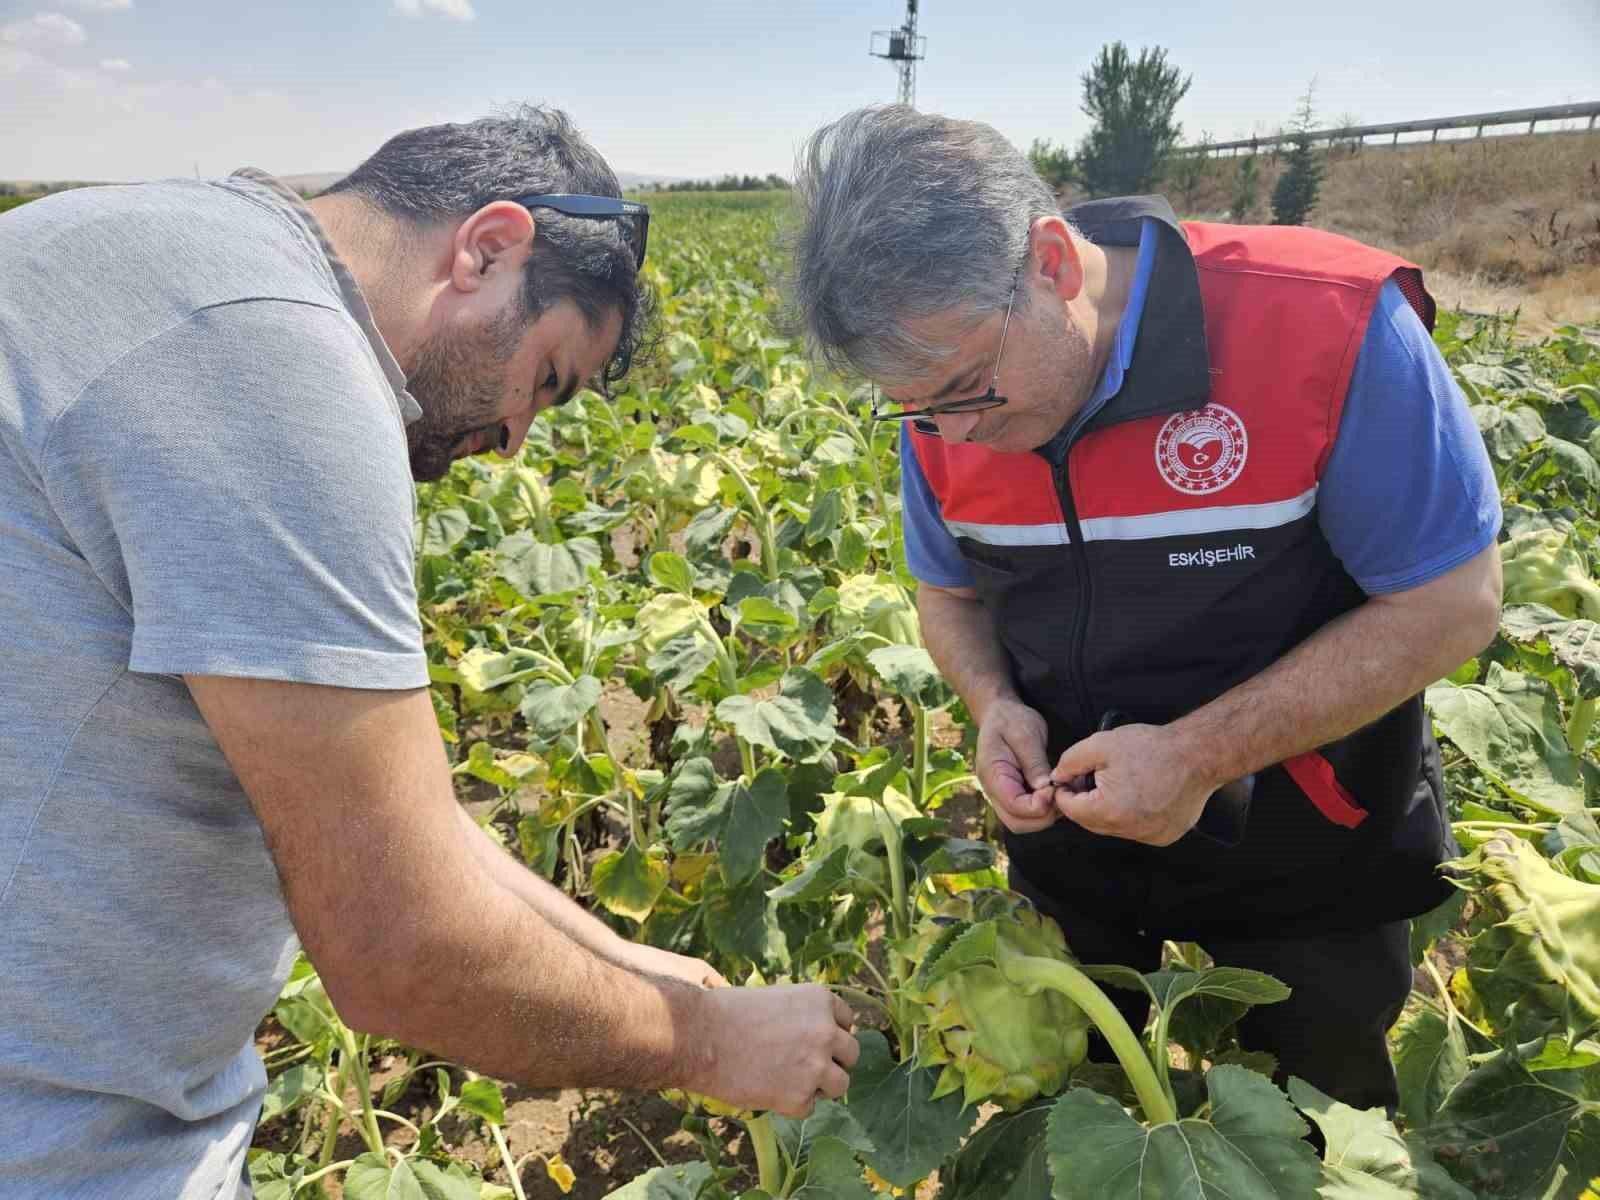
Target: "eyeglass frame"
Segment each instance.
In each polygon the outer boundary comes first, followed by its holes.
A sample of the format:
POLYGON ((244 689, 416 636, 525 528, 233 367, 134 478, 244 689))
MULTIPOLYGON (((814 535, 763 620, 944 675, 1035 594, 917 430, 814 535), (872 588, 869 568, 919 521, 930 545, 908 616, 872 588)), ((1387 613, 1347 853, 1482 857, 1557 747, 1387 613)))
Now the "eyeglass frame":
POLYGON ((615 197, 588 194, 558 193, 528 195, 515 198, 513 202, 530 209, 537 207, 552 209, 567 216, 588 219, 611 219, 632 218, 637 233, 636 268, 641 268, 645 260, 649 222, 649 208, 644 203, 615 197))
POLYGON ((1008 398, 997 394, 998 372, 1002 358, 1022 267, 1020 263, 1013 280, 989 387, 983 394, 965 399, 930 405, 921 408, 896 411, 879 410, 876 383, 872 382, 871 417, 873 421, 890 420, 910 420, 915 431, 932 436, 941 436, 933 417, 939 415, 985 411, 1008 404, 1008 398))

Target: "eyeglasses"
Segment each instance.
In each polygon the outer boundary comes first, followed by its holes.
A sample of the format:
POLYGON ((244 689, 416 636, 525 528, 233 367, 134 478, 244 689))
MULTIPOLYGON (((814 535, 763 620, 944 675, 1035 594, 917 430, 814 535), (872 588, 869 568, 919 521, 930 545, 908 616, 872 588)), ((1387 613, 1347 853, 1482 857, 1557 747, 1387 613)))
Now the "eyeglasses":
POLYGON ((1003 353, 1020 274, 1020 265, 1014 278, 989 387, 984 394, 971 398, 926 406, 918 409, 880 410, 876 387, 873 383, 871 403, 873 420, 909 420, 916 431, 931 436, 940 436, 937 424, 932 418, 938 415, 978 412, 1005 405, 1009 399, 997 394, 998 370, 1003 353))
POLYGON ((531 209, 536 207, 549 208, 568 216, 590 219, 618 219, 633 232, 624 235, 634 252, 637 266, 642 266, 645 258, 649 220, 649 209, 645 204, 614 197, 585 194, 539 194, 517 197, 514 202, 531 209))

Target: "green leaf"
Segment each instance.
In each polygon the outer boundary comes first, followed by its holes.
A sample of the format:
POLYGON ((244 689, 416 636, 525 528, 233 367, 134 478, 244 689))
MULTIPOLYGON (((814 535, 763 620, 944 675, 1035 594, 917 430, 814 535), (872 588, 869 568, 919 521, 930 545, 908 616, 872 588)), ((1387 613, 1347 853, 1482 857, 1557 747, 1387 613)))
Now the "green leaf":
POLYGON ((720 553, 722 544, 738 515, 738 510, 729 508, 707 508, 696 514, 690 522, 685 532, 686 546, 692 555, 701 556, 720 553))
POLYGON ((951 700, 951 693, 926 650, 919 646, 892 645, 873 650, 867 654, 867 660, 887 686, 897 694, 924 708, 937 708, 951 700))
POLYGON ((862 1053, 852 1073, 847 1105, 876 1148, 865 1157, 871 1166, 894 1186, 905 1187, 927 1176, 958 1148, 979 1115, 976 1107, 964 1111, 959 1095, 952 1094, 937 1101, 931 1099, 937 1080, 937 1072, 918 1068, 911 1062, 895 1064, 884 1035, 872 1029, 856 1034, 862 1053))
POLYGON ((1051 1106, 1044 1102, 1015 1113, 997 1113, 972 1136, 947 1169, 941 1170, 941 1200, 1041 1200, 1051 1194, 1045 1131, 1051 1106))
POLYGON ((489 1187, 459 1164, 454 1162, 444 1165, 418 1157, 409 1160, 426 1200, 487 1200, 489 1187))
POLYGON ((1295 1104, 1313 1120, 1325 1138, 1324 1170, 1328 1181, 1318 1193, 1324 1200, 1402 1200, 1407 1197, 1428 1197, 1443 1200, 1474 1200, 1471 1193, 1457 1185, 1435 1164, 1422 1141, 1406 1141, 1381 1109, 1358 1110, 1335 1101, 1298 1077, 1290 1077, 1288 1091, 1295 1104))
POLYGON ((740 883, 753 874, 764 860, 767 842, 782 833, 789 810, 784 773, 776 768, 767 768, 760 771, 748 785, 741 781, 734 786, 728 805, 728 818, 721 845, 723 870, 730 883, 740 883))
POLYGON ((1454 929, 1460 921, 1464 911, 1466 899, 1465 893, 1457 890, 1433 910, 1412 919, 1410 939, 1411 962, 1414 967, 1420 966, 1426 953, 1440 938, 1454 929))
POLYGON ((724 699, 716 708, 717 717, 735 729, 746 741, 769 748, 802 762, 817 761, 832 748, 837 720, 831 691, 823 680, 812 672, 801 668, 790 668, 782 677, 779 696, 769 700, 758 700, 742 695, 724 699))
POLYGON ((461 508, 453 507, 430 513, 424 526, 419 552, 434 555, 446 555, 471 533, 471 521, 467 513, 461 508))
POLYGON ((540 680, 529 684, 520 706, 520 711, 539 738, 546 741, 556 738, 583 719, 598 702, 601 691, 600 681, 592 675, 582 675, 569 685, 540 680))
POLYGON ((404 1160, 392 1164, 386 1156, 369 1152, 358 1157, 349 1168, 344 1178, 344 1196, 349 1200, 428 1200, 409 1162, 404 1160))
POLYGON ((691 687, 700 676, 717 658, 717 648, 696 629, 689 629, 671 638, 646 659, 646 666, 662 684, 681 690, 691 687))
POLYGON ((263 1122, 292 1111, 314 1095, 324 1082, 324 1074, 321 1066, 314 1063, 300 1063, 274 1077, 268 1087, 262 1103, 259 1120, 263 1122))
POLYGON ((1430 1150, 1458 1180, 1479 1193, 1520 1197, 1543 1185, 1557 1173, 1570 1130, 1580 1116, 1595 1105, 1582 1096, 1583 1073, 1554 1071, 1531 1074, 1513 1052, 1503 1051, 1471 1072, 1452 1092, 1435 1121, 1421 1132, 1430 1150))
POLYGON ((498 1085, 491 1079, 480 1078, 467 1081, 460 1090, 459 1099, 461 1108, 479 1117, 495 1127, 505 1123, 505 1111, 504 1098, 498 1085))
POLYGON ((537 541, 531 533, 523 531, 507 537, 494 550, 496 573, 525 597, 531 598, 573 591, 585 585, 589 568, 598 568, 603 560, 600 546, 593 538, 581 537, 554 544, 537 541))
POLYGON ((774 908, 768 899, 758 877, 735 887, 729 886, 713 876, 706 885, 704 919, 707 935, 718 950, 754 963, 766 970, 788 964, 788 948, 774 908))
POLYGON ((1464 1033, 1454 1012, 1444 1015, 1429 1005, 1422 1005, 1402 1017, 1391 1035, 1394 1063, 1400 1090, 1399 1110, 1411 1128, 1420 1128, 1434 1119, 1451 1091, 1466 1075, 1468 1070, 1468 1048, 1464 1033))
POLYGON ((693 572, 687 560, 682 556, 670 551, 658 551, 650 556, 648 567, 650 577, 659 587, 687 596, 692 594, 693 572))
POLYGON ((683 851, 704 842, 718 840, 726 823, 728 806, 732 791, 731 785, 720 785, 710 758, 697 757, 685 761, 675 773, 669 787, 666 829, 670 843, 675 850, 683 851))
POLYGON ((810 1116, 803 1119, 791 1119, 772 1113, 772 1120, 781 1140, 793 1159, 803 1159, 809 1147, 819 1139, 830 1137, 841 1141, 859 1153, 866 1153, 872 1149, 872 1142, 848 1108, 837 1101, 825 1099, 817 1102, 810 1116))
POLYGON ((826 540, 838 527, 842 516, 843 506, 840 493, 831 489, 822 492, 815 500, 805 526, 805 541, 808 546, 814 546, 826 540))
POLYGON ((848 874, 847 864, 851 851, 849 846, 840 845, 824 856, 806 861, 801 872, 766 894, 776 904, 813 902, 828 899, 836 887, 845 880, 848 874))
POLYGON ((620 853, 614 851, 598 861, 592 870, 595 896, 607 910, 643 924, 669 882, 669 868, 665 862, 644 853, 636 843, 630 842, 626 850, 620 853))
POLYGON ((1501 632, 1510 640, 1533 647, 1550 655, 1573 673, 1580 695, 1586 698, 1600 696, 1600 625, 1589 619, 1569 619, 1543 604, 1509 605, 1501 614, 1501 632))
POLYGON ((813 1140, 804 1183, 790 1194, 796 1200, 875 1200, 875 1193, 867 1186, 863 1171, 851 1146, 838 1137, 822 1136, 813 1140))
POLYGON ((687 1164, 657 1167, 639 1176, 622 1187, 606 1194, 605 1200, 698 1200, 702 1190, 712 1177, 712 1167, 702 1161, 687 1164))
POLYGON ((1512 462, 1525 450, 1546 436, 1546 426, 1536 410, 1526 405, 1503 408, 1493 405, 1475 405, 1471 410, 1491 457, 1502 465, 1512 462))
POLYGON ((1304 1200, 1316 1195, 1321 1173, 1315 1153, 1303 1139, 1307 1127, 1284 1096, 1270 1081, 1242 1067, 1218 1066, 1205 1076, 1214 1120, 1187 1119, 1146 1128, 1130 1117, 1114 1099, 1077 1087, 1056 1101, 1050 1111, 1047 1140, 1056 1200, 1304 1200))
POLYGON ((1436 724, 1483 774, 1516 798, 1546 814, 1562 815, 1583 809, 1584 791, 1577 758, 1567 746, 1557 694, 1548 682, 1505 670, 1497 662, 1490 666, 1485 684, 1460 687, 1442 682, 1427 689, 1427 703, 1436 724))
POLYGON ((764 596, 751 596, 740 601, 736 610, 739 627, 760 641, 781 645, 794 639, 800 628, 799 621, 793 612, 764 596))

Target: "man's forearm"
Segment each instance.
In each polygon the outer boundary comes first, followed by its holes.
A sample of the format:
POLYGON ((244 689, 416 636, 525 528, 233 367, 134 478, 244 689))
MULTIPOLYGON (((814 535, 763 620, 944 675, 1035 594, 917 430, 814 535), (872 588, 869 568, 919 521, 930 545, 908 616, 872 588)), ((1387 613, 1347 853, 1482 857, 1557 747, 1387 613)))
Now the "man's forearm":
POLYGON ((534 872, 524 867, 502 849, 463 808, 459 812, 464 832, 475 856, 495 881, 576 943, 614 963, 620 963, 627 943, 612 930, 534 872))
POLYGON ((433 923, 413 934, 409 969, 423 978, 396 981, 381 1032, 427 1047, 485 1073, 533 1086, 564 1086, 581 1079, 588 1086, 666 1087, 690 1074, 686 1055, 696 1043, 697 990, 677 981, 643 976, 620 964, 621 939, 502 852, 464 813, 462 849, 480 869, 462 871, 452 903, 435 907, 433 923))
POLYGON ((1009 660, 995 629, 991 616, 978 600, 965 598, 949 591, 924 585, 918 591, 918 610, 925 646, 943 677, 958 694, 980 727, 988 708, 995 700, 1016 698, 1009 660))
POLYGON ((1185 757, 1217 786, 1334 741, 1366 725, 1442 677, 1482 649, 1493 633, 1483 634, 1481 616, 1471 615, 1453 621, 1450 613, 1368 602, 1331 622, 1265 670, 1167 727, 1183 744, 1185 757))

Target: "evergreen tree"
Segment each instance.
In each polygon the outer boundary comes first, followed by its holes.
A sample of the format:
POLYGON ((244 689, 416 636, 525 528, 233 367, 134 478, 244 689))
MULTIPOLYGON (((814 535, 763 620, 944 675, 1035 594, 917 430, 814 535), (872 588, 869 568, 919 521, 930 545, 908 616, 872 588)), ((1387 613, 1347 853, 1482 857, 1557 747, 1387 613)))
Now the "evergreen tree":
POLYGON ((1181 126, 1172 119, 1174 111, 1193 81, 1167 62, 1165 48, 1142 48, 1136 60, 1120 40, 1104 47, 1089 71, 1082 76, 1083 94, 1082 110, 1094 123, 1076 155, 1077 176, 1092 196, 1135 194, 1153 190, 1168 156, 1181 137, 1181 126))
POLYGON ((1070 152, 1066 146, 1056 146, 1052 141, 1035 138, 1031 145, 1027 156, 1030 164, 1043 181, 1053 189, 1059 190, 1072 179, 1073 167, 1070 152))
POLYGON ((1314 150, 1309 136, 1314 120, 1312 100, 1315 83, 1314 78, 1297 109, 1286 169, 1275 186, 1272 198, 1273 224, 1303 225, 1316 203, 1325 167, 1324 159, 1314 150))
POLYGON ((1241 162, 1235 181, 1234 193, 1230 207, 1230 215, 1235 223, 1248 223, 1259 199, 1260 175, 1257 154, 1251 154, 1241 162))

